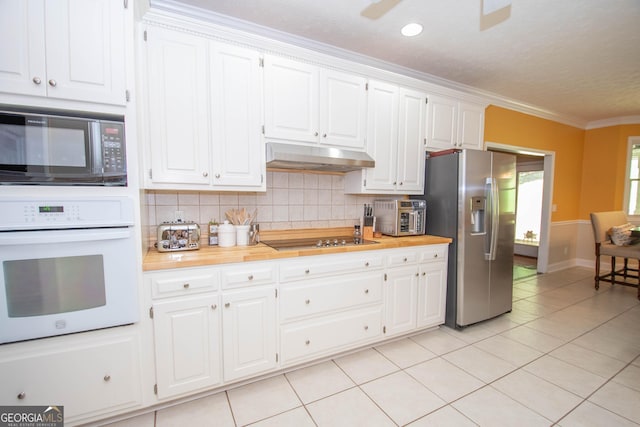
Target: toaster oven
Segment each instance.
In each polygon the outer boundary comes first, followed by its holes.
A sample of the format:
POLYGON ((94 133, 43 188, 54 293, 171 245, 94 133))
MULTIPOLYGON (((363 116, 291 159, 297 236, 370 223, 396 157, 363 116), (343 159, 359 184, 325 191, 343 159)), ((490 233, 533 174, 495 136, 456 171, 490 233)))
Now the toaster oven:
POLYGON ((426 200, 409 200, 381 199, 374 201, 374 214, 376 218, 376 231, 379 231, 386 235, 395 236, 399 236, 420 235, 425 234, 426 216, 426 200))
POLYGON ((165 222, 159 225, 157 231, 157 242, 156 247, 159 252, 179 251, 192 250, 196 250, 200 248, 200 228, 198 224, 194 222, 189 222, 177 221, 175 222, 165 222))

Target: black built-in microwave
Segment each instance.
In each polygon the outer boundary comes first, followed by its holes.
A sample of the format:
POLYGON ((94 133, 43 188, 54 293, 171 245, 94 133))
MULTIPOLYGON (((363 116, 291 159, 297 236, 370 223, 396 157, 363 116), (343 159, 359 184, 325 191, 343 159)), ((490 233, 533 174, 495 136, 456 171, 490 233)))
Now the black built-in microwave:
POLYGON ((34 111, 0 107, 0 185, 75 185, 104 186, 127 186, 126 150, 124 130, 124 117, 115 115, 71 113, 56 111, 34 111))

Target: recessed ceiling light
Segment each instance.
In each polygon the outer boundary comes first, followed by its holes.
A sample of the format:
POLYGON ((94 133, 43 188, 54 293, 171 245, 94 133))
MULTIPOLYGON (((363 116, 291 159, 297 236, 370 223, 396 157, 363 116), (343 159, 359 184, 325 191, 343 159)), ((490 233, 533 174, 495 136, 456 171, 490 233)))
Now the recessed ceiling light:
POLYGON ((415 36, 421 33, 423 29, 423 25, 416 23, 412 23, 405 25, 401 30, 402 35, 409 37, 415 36))

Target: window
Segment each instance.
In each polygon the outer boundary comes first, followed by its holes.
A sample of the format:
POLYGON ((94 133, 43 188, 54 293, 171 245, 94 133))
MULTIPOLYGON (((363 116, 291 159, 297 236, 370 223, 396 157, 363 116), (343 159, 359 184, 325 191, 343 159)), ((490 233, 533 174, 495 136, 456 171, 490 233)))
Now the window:
POLYGON ((516 226, 515 243, 524 244, 538 246, 541 226, 542 197, 543 193, 543 170, 532 170, 530 171, 519 171, 517 175, 517 195, 516 226))
POLYGON ((628 215, 636 215, 640 216, 640 137, 629 137, 628 151, 627 176, 625 188, 625 202, 626 210, 628 215))

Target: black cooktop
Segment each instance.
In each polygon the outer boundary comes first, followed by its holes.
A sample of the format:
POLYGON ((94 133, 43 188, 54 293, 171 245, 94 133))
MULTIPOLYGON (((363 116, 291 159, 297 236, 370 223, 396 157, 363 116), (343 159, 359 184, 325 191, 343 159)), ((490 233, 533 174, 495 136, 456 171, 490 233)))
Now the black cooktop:
POLYGON ((261 240, 261 242, 277 250, 291 250, 314 249, 326 247, 328 248, 339 247, 346 247, 353 246, 377 244, 377 242, 369 240, 361 239, 361 243, 355 244, 353 236, 332 236, 330 237, 302 238, 292 239, 270 240, 261 240))

